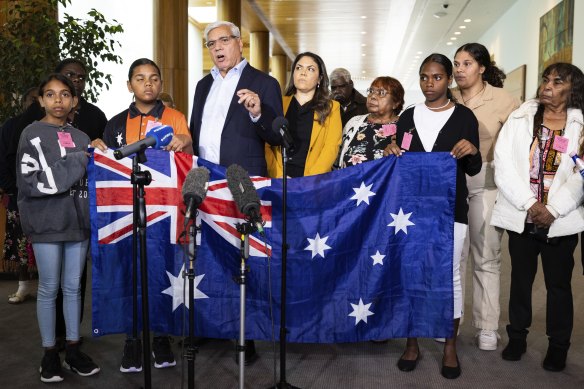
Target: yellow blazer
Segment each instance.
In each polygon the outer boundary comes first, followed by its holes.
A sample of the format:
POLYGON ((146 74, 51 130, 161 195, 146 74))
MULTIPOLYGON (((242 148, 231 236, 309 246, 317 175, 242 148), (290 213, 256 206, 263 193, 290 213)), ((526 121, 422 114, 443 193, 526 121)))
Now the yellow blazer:
MULTIPOLYGON (((307 176, 330 172, 338 154, 341 142, 342 130, 342 125, 340 111, 340 104, 333 100, 332 110, 322 126, 316 119, 316 114, 315 112, 310 141, 310 145, 305 163, 304 176, 307 176)), ((281 150, 281 146, 271 146, 266 143, 266 158, 269 177, 276 178, 281 178, 283 174, 281 150)), ((291 102, 292 96, 283 96, 283 107, 285 114, 291 102)))

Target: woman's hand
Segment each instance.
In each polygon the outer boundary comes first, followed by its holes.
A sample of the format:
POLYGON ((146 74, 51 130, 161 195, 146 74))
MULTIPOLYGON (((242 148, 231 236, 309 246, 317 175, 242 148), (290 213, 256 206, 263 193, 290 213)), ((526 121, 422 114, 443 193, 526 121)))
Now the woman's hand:
POLYGON ((533 222, 537 227, 546 228, 550 227, 553 222, 554 222, 555 218, 549 211, 545 205, 540 202, 536 202, 529 208, 528 212, 533 222))
POLYGON ((97 138, 92 141, 91 140, 90 146, 94 148, 96 148, 103 152, 104 152, 107 150, 107 146, 102 139, 98 138, 97 138))
POLYGON ((250 113, 253 117, 257 117, 261 115, 261 101, 259 95, 256 93, 247 89, 242 89, 238 91, 237 90, 236 94, 239 98, 238 103, 243 105, 250 113))
POLYGON ((461 139, 453 148, 450 153, 454 158, 459 159, 464 157, 468 155, 477 155, 478 149, 471 143, 465 139, 461 139))
POLYGON ((398 157, 400 157, 405 151, 400 148, 396 143, 391 143, 384 149, 383 154, 385 156, 394 155, 398 157))

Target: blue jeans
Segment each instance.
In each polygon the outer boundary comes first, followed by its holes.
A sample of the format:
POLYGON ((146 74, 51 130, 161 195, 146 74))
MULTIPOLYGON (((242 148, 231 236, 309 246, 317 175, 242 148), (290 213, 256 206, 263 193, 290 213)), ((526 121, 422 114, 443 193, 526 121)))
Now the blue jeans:
POLYGON ((63 294, 63 311, 66 327, 66 341, 79 341, 80 311, 80 281, 85 263, 89 240, 79 242, 67 242, 33 243, 33 249, 36 257, 39 277, 37 301, 37 316, 43 347, 55 347, 55 330, 56 314, 55 303, 58 290, 60 284, 63 294))

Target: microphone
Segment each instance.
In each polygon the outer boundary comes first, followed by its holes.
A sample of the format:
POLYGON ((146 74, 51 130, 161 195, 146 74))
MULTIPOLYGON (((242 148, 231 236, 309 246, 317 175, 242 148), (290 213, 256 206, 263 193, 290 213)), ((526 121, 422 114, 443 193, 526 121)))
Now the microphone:
POLYGON ((226 176, 228 187, 240 212, 246 215, 248 219, 258 230, 260 234, 264 234, 262 217, 260 211, 260 200, 255 188, 249 176, 247 171, 237 164, 233 164, 227 168, 226 176))
POLYGON ((282 146, 290 152, 294 152, 294 142, 288 128, 289 122, 285 117, 279 116, 272 122, 272 130, 281 134, 282 140, 282 146))
POLYGON ((114 151, 114 157, 118 160, 143 150, 149 147, 157 149, 161 149, 168 145, 171 141, 173 136, 173 130, 172 126, 163 125, 152 128, 144 139, 126 146, 114 151))
POLYGON ((182 188, 183 201, 187 205, 185 214, 184 227, 192 217, 193 211, 197 209, 203 201, 206 196, 210 174, 208 169, 204 167, 199 167, 189 171, 182 188))

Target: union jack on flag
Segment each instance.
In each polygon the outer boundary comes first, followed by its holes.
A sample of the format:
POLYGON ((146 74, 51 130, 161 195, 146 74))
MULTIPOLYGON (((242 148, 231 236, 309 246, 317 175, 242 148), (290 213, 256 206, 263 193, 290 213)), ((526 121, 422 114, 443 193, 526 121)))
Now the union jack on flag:
MULTIPOLYGON (((389 157, 322 175, 290 179, 288 183, 287 218, 288 243, 287 282, 287 318, 288 340, 292 342, 350 342, 391 337, 449 337, 452 330, 452 263, 456 164, 448 153, 408 153, 399 159, 389 157)), ((182 333, 184 309, 194 309, 196 335, 215 338, 238 338, 240 287, 233 279, 239 274, 241 237, 234 226, 245 218, 237 209, 226 183, 225 168, 185 154, 147 149, 148 161, 141 167, 152 172, 152 183, 146 187, 148 284, 150 324, 153 331, 178 335, 182 333), (188 287, 183 278, 186 249, 181 235, 184 217, 181 190, 188 170, 203 165, 211 171, 207 196, 198 210, 196 224, 200 226, 200 240, 197 244, 193 301, 188 301, 188 287)), ((114 160, 111 150, 104 154, 96 150, 88 168, 92 230, 93 280, 93 330, 95 336, 132 331, 132 216, 131 159, 114 160)), ((265 238, 253 234, 250 238, 250 256, 246 264, 246 339, 266 340, 279 336, 282 236, 282 179, 252 177, 261 201, 261 211, 265 225, 265 238)))
MULTIPOLYGON (((183 246, 189 239, 180 239, 183 227, 185 206, 182 197, 182 187, 189 170, 198 166, 205 166, 211 171, 211 177, 206 198, 199 208, 196 222, 199 226, 202 220, 206 227, 212 229, 227 245, 221 245, 227 256, 238 258, 242 235, 237 232, 235 225, 244 221, 244 215, 237 209, 226 182, 224 168, 184 153, 158 152, 149 149, 146 153, 148 161, 140 167, 150 172, 152 181, 145 189, 149 278, 152 329, 159 328, 154 324, 161 313, 168 310, 160 299, 166 299, 160 293, 168 288, 169 279, 160 278, 168 271, 176 278, 170 282, 180 283, 178 277, 183 266, 184 254, 183 246)), ((102 153, 96 149, 91 169, 96 178, 92 183, 91 208, 92 230, 97 232, 92 238, 92 246, 98 273, 93 282, 98 298, 94 311, 94 333, 101 334, 114 323, 115 330, 106 332, 127 332, 132 323, 128 321, 127 313, 132 311, 131 291, 128 287, 128 282, 131 278, 132 249, 131 240, 133 229, 133 190, 131 180, 133 158, 114 159, 112 150, 102 153), (117 306, 114 302, 120 303, 119 315, 102 314, 101 303, 106 304, 108 310, 117 306), (118 282, 110 286, 107 279, 100 277, 103 272, 118 282), (114 258, 119 267, 111 266, 111 262, 103 263, 102 258, 114 258), (104 300, 99 298, 99 289, 104 286, 104 300), (105 316, 106 324, 99 324, 105 316), (111 294, 112 290, 122 292, 111 294)), ((271 247, 252 234, 249 240, 250 255, 260 258, 271 255, 271 247)), ((271 201, 262 201, 260 210, 267 230, 271 229, 271 201)), ((270 185, 270 178, 254 177, 253 181, 259 192, 270 185)), ((165 332, 174 332, 172 328, 182 328, 182 322, 178 322, 165 332)), ((184 285, 176 285, 176 289, 184 290, 184 285)), ((167 327, 167 323, 161 321, 160 326, 167 327)))

